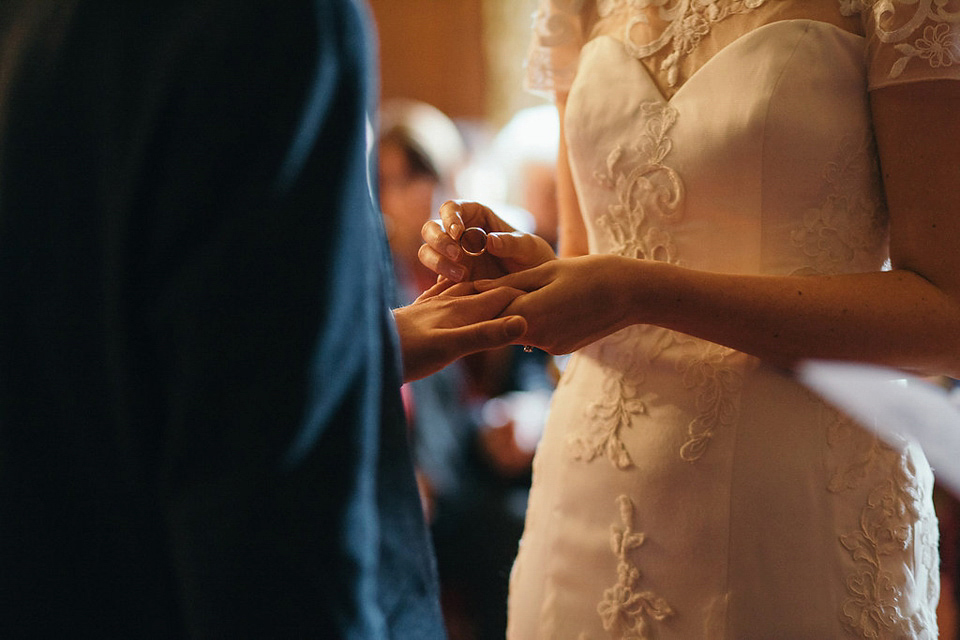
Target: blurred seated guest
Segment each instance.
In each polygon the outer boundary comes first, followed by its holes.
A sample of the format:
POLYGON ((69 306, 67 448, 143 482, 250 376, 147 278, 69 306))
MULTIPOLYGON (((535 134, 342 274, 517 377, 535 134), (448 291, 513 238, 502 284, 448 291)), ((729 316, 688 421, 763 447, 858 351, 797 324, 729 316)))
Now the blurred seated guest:
POLYGON ((444 200, 453 196, 453 176, 466 157, 466 147, 458 128, 445 114, 429 104, 407 99, 395 99, 383 102, 380 115, 379 157, 378 170, 380 199, 387 234, 403 296, 402 303, 409 303, 434 282, 437 277, 418 262, 417 255, 421 242, 420 229, 444 200))

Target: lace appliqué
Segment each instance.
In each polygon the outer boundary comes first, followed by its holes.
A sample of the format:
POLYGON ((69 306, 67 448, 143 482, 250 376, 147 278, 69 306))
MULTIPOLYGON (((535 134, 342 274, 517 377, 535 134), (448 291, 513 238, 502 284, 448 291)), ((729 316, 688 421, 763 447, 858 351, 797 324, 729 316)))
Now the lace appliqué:
POLYGON ((827 430, 828 444, 832 453, 832 458, 838 461, 831 471, 828 489, 831 493, 841 493, 849 489, 855 489, 866 479, 871 465, 881 450, 882 444, 876 435, 859 427, 846 415, 832 410, 827 430))
POLYGON ((595 173, 594 177, 599 184, 615 192, 616 202, 596 221, 600 228, 606 231, 610 244, 609 252, 617 255, 674 263, 678 262, 676 245, 661 223, 673 222, 680 218, 684 196, 683 183, 675 170, 662 163, 673 147, 667 134, 677 119, 678 112, 668 104, 661 102, 640 103, 640 115, 646 124, 639 144, 628 151, 619 145, 607 156, 605 171, 595 173))
POLYGON ((535 91, 565 91, 569 89, 577 70, 579 49, 583 42, 583 37, 580 20, 580 14, 584 0, 543 0, 542 5, 533 15, 533 39, 527 55, 524 82, 527 89, 535 91))
POLYGON ((605 591, 597 609, 605 630, 624 640, 651 640, 651 621, 661 622, 675 614, 666 600, 649 590, 641 591, 641 572, 631 557, 632 552, 643 545, 645 538, 644 533, 634 531, 635 506, 629 497, 622 495, 617 500, 622 525, 611 526, 611 547, 618 560, 617 567, 617 583, 605 591))
POLYGON ((647 414, 647 408, 640 396, 639 387, 643 380, 643 374, 632 357, 632 349, 617 350, 613 364, 605 366, 601 384, 602 394, 601 399, 588 405, 586 412, 589 425, 586 432, 573 436, 568 442, 568 447, 575 459, 588 462, 604 454, 616 468, 625 469, 633 466, 633 462, 621 438, 622 429, 630 427, 634 416, 647 414))
POLYGON ((890 77, 895 78, 901 75, 908 62, 913 58, 919 58, 927 61, 932 68, 947 67, 960 62, 960 34, 951 31, 948 24, 941 23, 934 26, 928 26, 924 28, 922 36, 916 39, 913 45, 906 43, 895 45, 895 50, 902 54, 891 70, 890 77))
POLYGON ((678 365, 686 388, 696 390, 697 416, 691 420, 688 426, 688 438, 680 451, 681 458, 688 462, 694 462, 703 456, 717 428, 732 427, 739 413, 739 401, 742 384, 742 372, 740 367, 728 365, 728 358, 740 354, 735 350, 702 340, 691 340, 699 346, 697 355, 681 360, 678 365))
POLYGON ((893 62, 888 75, 889 80, 899 78, 912 60, 925 61, 928 68, 937 69, 960 64, 960 11, 950 11, 943 0, 916 0, 902 3, 891 0, 847 0, 841 3, 841 12, 848 16, 857 11, 872 10, 874 20, 877 26, 875 32, 881 43, 891 45, 900 56, 893 62), (906 20, 894 14, 907 10, 906 4, 914 6, 914 13, 906 20))
POLYGON ((825 274, 878 269, 877 262, 885 252, 887 228, 887 211, 880 197, 879 172, 872 137, 865 139, 855 136, 847 136, 841 141, 835 160, 829 163, 823 171, 823 181, 826 192, 821 205, 804 212, 799 226, 791 233, 791 238, 809 260, 808 267, 796 271, 797 274, 825 274), (864 188, 865 182, 871 188, 864 188))
POLYGON ((838 540, 854 562, 855 570, 845 579, 848 596, 841 605, 840 618, 845 628, 857 638, 907 637, 932 640, 936 630, 935 603, 939 593, 939 576, 937 570, 937 528, 935 515, 925 505, 924 497, 929 487, 923 487, 909 449, 898 452, 838 413, 831 411, 827 434, 832 456, 847 462, 834 468, 827 490, 838 495, 859 488, 876 470, 891 469, 870 492, 860 514, 857 529, 840 535, 838 540), (905 579, 891 570, 906 564, 908 576, 915 555, 918 561, 916 569, 926 574, 915 578, 927 580, 926 602, 917 606, 906 598, 902 587, 905 579), (913 612, 904 609, 913 606, 913 612))
POLYGON ((682 57, 690 54, 710 31, 713 25, 732 15, 745 13, 765 5, 766 0, 597 0, 598 13, 601 18, 608 17, 616 12, 624 10, 629 12, 623 35, 624 45, 631 54, 640 59, 650 56, 670 45, 673 51, 662 61, 660 71, 665 74, 667 84, 671 87, 676 87, 679 81, 679 63, 682 57), (649 22, 644 10, 658 9, 658 18, 668 24, 656 39, 644 44, 637 43, 633 37, 633 29, 635 25, 649 22))
MULTIPOLYGON (((849 17, 859 14, 864 16, 871 48, 884 51, 878 58, 876 80, 883 83, 882 75, 888 83, 960 76, 960 72, 945 73, 944 70, 960 67, 960 10, 952 10, 946 0, 837 0, 840 16, 849 17)), ((631 54, 640 60, 662 52, 666 55, 660 63, 659 72, 669 87, 675 88, 682 83, 680 64, 711 33, 713 25, 733 15, 746 14, 767 4, 771 0, 596 0, 598 16, 602 19, 623 14, 624 26, 620 39, 631 54), (653 15, 665 25, 656 38, 640 42, 635 26, 649 23, 653 15)), ((534 17, 534 40, 527 61, 527 87, 533 90, 568 90, 576 73, 580 48, 585 41, 581 16, 584 0, 541 0, 542 4, 534 17)))
MULTIPOLYGON (((641 325, 623 330, 603 341, 599 347, 600 361, 604 362, 601 399, 588 406, 586 415, 589 425, 585 434, 579 434, 570 439, 569 446, 575 459, 590 461, 604 454, 618 469, 628 468, 634 464, 621 438, 622 430, 631 425, 634 418, 648 412, 640 394, 644 366, 657 360, 662 353, 676 346, 683 346, 685 350, 677 365, 687 389, 696 393, 697 414, 688 424, 688 439, 681 448, 680 457, 692 463, 701 457, 718 427, 732 424, 736 420, 742 376, 738 368, 729 364, 729 357, 738 352, 709 342, 690 338, 662 328, 641 325)), ((638 105, 646 125, 639 143, 628 150, 618 146, 608 155, 604 170, 593 174, 597 182, 614 193, 615 201, 597 221, 598 228, 605 232, 607 251, 616 255, 679 264, 681 259, 667 226, 681 219, 685 188, 678 173, 664 163, 673 146, 668 134, 677 119, 677 111, 668 104, 655 101, 638 105)))
MULTIPOLYGON (((610 253, 636 258, 677 262, 677 251, 669 233, 657 223, 677 219, 683 199, 683 186, 677 173, 662 163, 673 146, 667 134, 677 118, 676 110, 661 102, 642 103, 639 108, 646 124, 642 141, 628 152, 619 146, 608 155, 605 171, 594 173, 597 182, 615 193, 616 201, 596 223, 607 233, 610 253)), ((676 341, 675 333, 654 327, 638 326, 623 330, 604 340, 599 347, 601 361, 605 363, 601 385, 602 398, 588 406, 586 412, 588 424, 586 432, 572 437, 567 444, 576 460, 590 461, 604 454, 619 469, 630 468, 633 462, 621 438, 621 431, 630 426, 634 417, 647 414, 646 406, 640 396, 643 373, 638 345, 640 333, 656 333, 654 352, 646 354, 647 362, 676 341)))

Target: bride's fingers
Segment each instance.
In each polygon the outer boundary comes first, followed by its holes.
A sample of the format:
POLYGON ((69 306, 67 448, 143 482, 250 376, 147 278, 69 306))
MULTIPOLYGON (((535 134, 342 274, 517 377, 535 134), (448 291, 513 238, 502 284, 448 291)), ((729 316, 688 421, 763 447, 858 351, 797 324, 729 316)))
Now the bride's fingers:
POLYGON ((444 229, 449 236, 454 239, 459 239, 461 233, 466 227, 462 214, 462 207, 463 203, 451 200, 443 203, 440 208, 438 213, 444 229))
POLYGON ((423 265, 432 271, 454 282, 460 282, 466 277, 467 273, 466 267, 453 261, 442 255, 433 248, 427 244, 422 244, 418 252, 418 259, 423 265))
POLYGON ((458 239, 463 230, 467 227, 476 226, 483 228, 486 232, 511 232, 515 230, 495 214, 491 209, 480 203, 467 201, 447 201, 439 208, 439 215, 444 227, 453 238, 458 239))
POLYGON ((489 253, 499 258, 510 259, 519 264, 528 265, 539 264, 554 257, 553 251, 545 241, 532 234, 516 232, 508 233, 492 233, 488 235, 486 248, 489 253))
POLYGON ((526 292, 530 292, 541 288, 546 282, 546 278, 541 274, 539 270, 534 268, 516 272, 496 279, 483 279, 474 281, 473 286, 479 292, 483 292, 500 287, 506 287, 526 292))
POLYGON ((463 353, 470 353, 508 345, 521 338, 527 329, 527 324, 525 319, 516 315, 498 318, 449 330, 451 334, 456 334, 456 341, 463 353))
POLYGON ((452 260, 458 260, 461 256, 461 249, 458 242, 450 237, 440 224, 434 220, 430 220, 423 225, 421 229, 421 237, 427 245, 435 251, 446 256, 452 260))

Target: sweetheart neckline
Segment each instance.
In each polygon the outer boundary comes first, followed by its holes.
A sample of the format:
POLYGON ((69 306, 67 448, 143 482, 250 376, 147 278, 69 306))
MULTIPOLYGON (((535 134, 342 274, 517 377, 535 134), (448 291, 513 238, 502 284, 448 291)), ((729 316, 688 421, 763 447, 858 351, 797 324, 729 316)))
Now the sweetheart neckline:
POLYGON ((706 69, 712 65, 716 59, 731 55, 727 51, 743 45, 744 40, 748 42, 753 36, 769 29, 782 28, 794 28, 802 24, 805 29, 820 28, 835 31, 857 43, 863 45, 866 40, 864 36, 848 31, 834 24, 820 20, 804 18, 796 18, 770 22, 739 36, 718 51, 692 73, 677 89, 671 96, 665 95, 650 69, 640 60, 630 54, 622 40, 609 34, 602 34, 595 37, 584 45, 583 49, 590 47, 593 43, 603 40, 613 41, 630 58, 636 60, 641 69, 643 74, 653 87, 660 100, 667 104, 673 103, 689 84, 706 69))

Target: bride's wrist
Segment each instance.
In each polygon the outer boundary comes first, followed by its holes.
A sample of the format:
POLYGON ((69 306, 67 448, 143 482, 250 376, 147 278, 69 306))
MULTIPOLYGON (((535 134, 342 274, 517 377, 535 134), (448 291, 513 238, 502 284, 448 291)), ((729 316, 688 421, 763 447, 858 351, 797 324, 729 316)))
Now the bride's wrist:
POLYGON ((676 268, 668 263, 638 259, 630 259, 623 267, 623 286, 619 288, 623 296, 622 303, 626 318, 626 324, 647 324, 662 325, 668 320, 666 316, 671 307, 670 296, 678 295, 674 280, 676 268))

